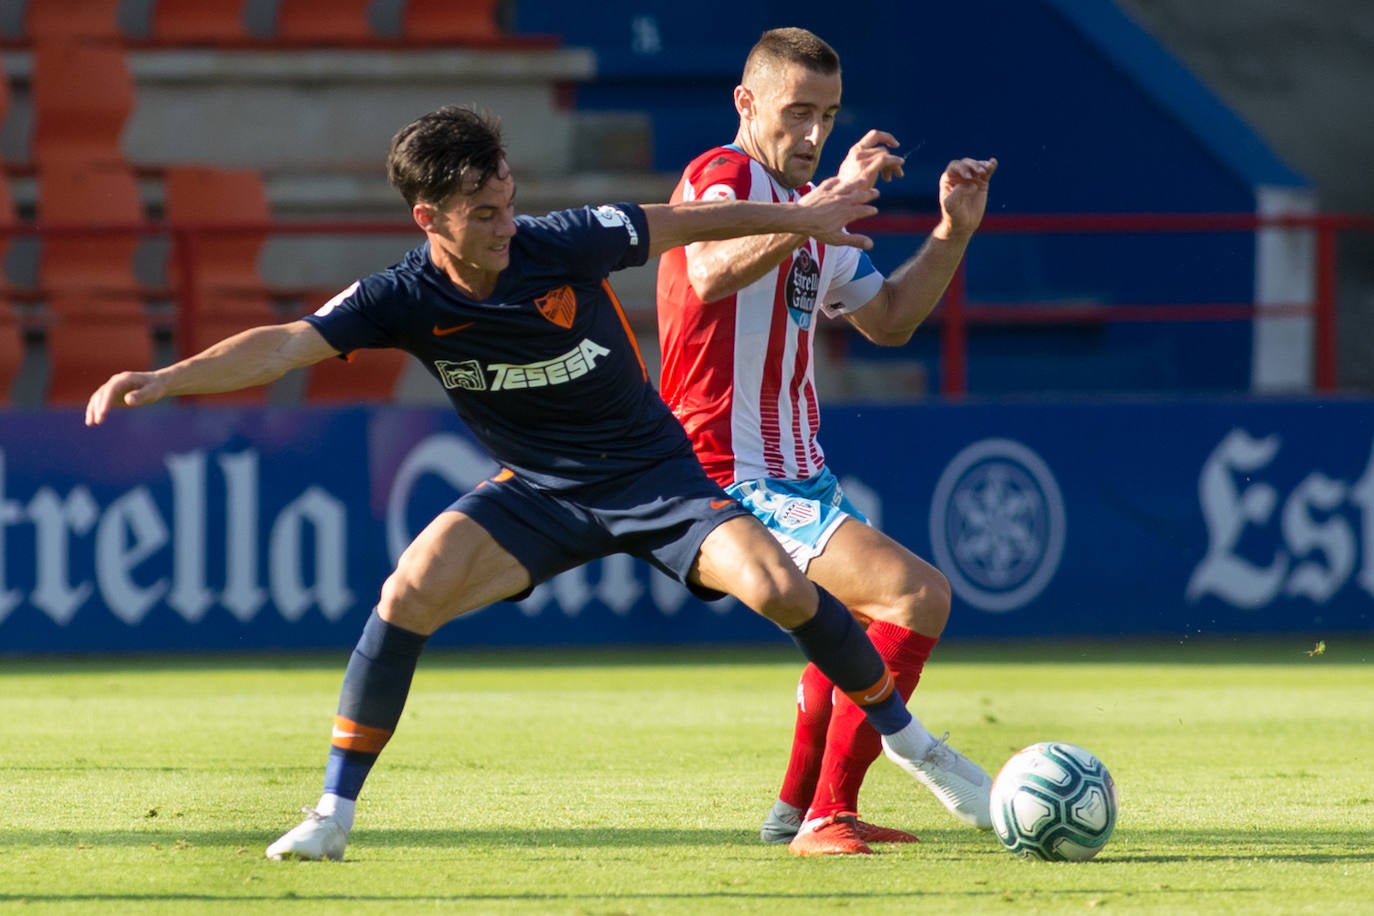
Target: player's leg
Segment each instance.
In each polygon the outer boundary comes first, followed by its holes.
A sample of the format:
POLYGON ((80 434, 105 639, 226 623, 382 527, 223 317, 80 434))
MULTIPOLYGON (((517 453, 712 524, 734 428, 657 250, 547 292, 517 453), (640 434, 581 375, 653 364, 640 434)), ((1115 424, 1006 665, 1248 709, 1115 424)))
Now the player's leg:
POLYGON ((429 524, 405 551, 383 587, 380 602, 369 618, 347 665, 335 718, 322 798, 303 822, 267 848, 268 858, 341 859, 353 818, 355 802, 370 771, 394 731, 403 710, 418 660, 427 638, 444 623, 464 613, 522 591, 530 584, 529 572, 482 527, 461 511, 446 511, 429 524))
POLYGON ((804 655, 862 710, 870 722, 899 752, 911 755, 925 730, 913 731, 914 721, 897 692, 892 676, 858 622, 838 600, 806 579, 779 545, 755 517, 740 514, 716 526, 701 543, 689 580, 707 588, 728 593, 787 631, 804 655))
POLYGON ((790 843, 800 828, 815 792, 819 777, 833 705, 834 684, 812 664, 807 664, 798 681, 796 699, 796 712, 791 750, 778 795, 760 827, 760 838, 767 843, 790 843))
MULTIPOLYGON (((854 612, 872 620, 867 633, 890 668, 903 700, 909 700, 949 617, 950 589, 944 575, 883 533, 852 518, 843 523, 808 568, 808 576, 834 594, 854 612)), ((843 812, 857 811, 859 789, 868 769, 883 747, 879 735, 868 725, 862 711, 841 697, 832 712, 823 760, 808 818, 821 819, 843 812)), ((932 736, 926 757, 912 774, 929 787, 955 816, 975 826, 988 827, 987 796, 992 781, 984 771, 932 736)))

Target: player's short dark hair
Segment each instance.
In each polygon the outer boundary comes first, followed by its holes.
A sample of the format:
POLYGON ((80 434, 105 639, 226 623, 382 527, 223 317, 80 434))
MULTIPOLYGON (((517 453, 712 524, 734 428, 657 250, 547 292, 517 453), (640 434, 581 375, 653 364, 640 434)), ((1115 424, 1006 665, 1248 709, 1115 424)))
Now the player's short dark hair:
POLYGON ((770 64, 779 63, 800 65, 816 73, 828 75, 838 72, 840 68, 839 56, 831 46, 809 30, 793 27, 786 27, 765 31, 750 51, 745 62, 742 83, 746 82, 752 73, 770 64))
POLYGON ((474 193, 498 172, 505 155, 498 119, 491 115, 472 108, 449 105, 422 116, 399 130, 392 139, 387 162, 389 181, 412 207, 417 202, 441 204, 457 192, 474 193))

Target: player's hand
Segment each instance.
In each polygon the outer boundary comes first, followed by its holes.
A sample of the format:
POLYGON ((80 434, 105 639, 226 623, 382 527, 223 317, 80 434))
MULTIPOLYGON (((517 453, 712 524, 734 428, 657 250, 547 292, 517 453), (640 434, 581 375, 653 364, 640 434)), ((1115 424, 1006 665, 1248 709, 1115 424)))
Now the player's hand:
POLYGON ((870 203, 878 197, 878 191, 869 184, 833 177, 824 181, 802 197, 796 205, 810 216, 805 234, 825 244, 872 249, 873 241, 868 236, 846 233, 845 228, 849 223, 875 215, 879 211, 870 203))
POLYGON ((100 424, 114 408, 122 406, 135 407, 153 403, 165 396, 165 385, 159 376, 152 372, 122 372, 113 376, 92 394, 86 407, 85 422, 88 427, 100 424))
POLYGON ((879 178, 887 181, 903 176, 904 157, 890 151, 898 146, 898 141, 888 132, 870 129, 859 141, 850 148, 839 169, 837 177, 844 181, 854 181, 874 185, 879 178))
POLYGON ((935 233, 940 237, 967 236, 977 229, 985 212, 990 180, 998 166, 998 160, 994 158, 983 160, 966 158, 950 162, 939 180, 939 201, 941 209, 941 224, 935 233))

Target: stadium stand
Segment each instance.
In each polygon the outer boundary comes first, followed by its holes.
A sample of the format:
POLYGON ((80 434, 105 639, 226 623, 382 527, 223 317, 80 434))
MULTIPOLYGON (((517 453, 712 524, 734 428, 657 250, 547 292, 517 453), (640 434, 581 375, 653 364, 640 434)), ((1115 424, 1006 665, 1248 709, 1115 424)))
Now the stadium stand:
MULTIPOLYGON (((25 348, 21 324, 6 282, 0 286, 0 408, 11 403, 12 390, 15 380, 23 367, 25 356, 25 348)), ((4 264, 11 242, 11 237, 3 228, 16 223, 8 177, 0 170, 0 265, 4 264)), ((0 79, 0 123, 5 115, 5 81, 0 79)))
POLYGON ((123 162, 125 158, 121 145, 121 135, 134 104, 134 87, 124 52, 118 45, 88 42, 70 38, 41 38, 34 42, 31 87, 33 124, 29 155, 35 163, 50 163, 62 160, 85 162, 123 162))
MULTIPOLYGON (((0 407, 10 404, 13 385, 23 366, 25 351, 20 324, 9 293, 7 276, 0 270, 0 407)), ((4 264, 13 238, 6 229, 17 223, 7 174, 0 168, 0 269, 4 264)), ((4 77, 3 61, 0 59, 0 126, 4 123, 10 104, 9 81, 4 77)))
POLYGON ((149 290, 137 280, 133 266, 140 239, 137 229, 144 225, 144 211, 135 176, 126 164, 107 163, 94 164, 60 159, 38 163, 39 224, 49 231, 42 240, 38 274, 44 305, 38 316, 42 326, 48 370, 46 401, 51 404, 81 404, 100 382, 119 369, 151 367, 153 360, 153 335, 145 300, 149 290))
POLYGON ((36 42, 54 39, 76 39, 87 41, 94 39, 117 40, 122 36, 118 20, 121 0, 27 0, 24 28, 25 37, 36 42))
POLYGON ((202 0, 156 0, 149 19, 149 43, 153 45, 178 46, 209 44, 228 44, 252 41, 254 37, 246 25, 244 0, 217 0, 213 3, 202 0))
MULTIPOLYGON (((260 324, 275 323, 278 319, 269 293, 259 273, 257 263, 272 215, 259 173, 251 169, 229 169, 189 165, 167 167, 164 172, 164 215, 175 233, 181 227, 212 224, 220 228, 210 232, 178 232, 174 240, 173 264, 194 280, 189 284, 185 275, 178 278, 178 313, 176 347, 179 356, 191 355, 232 334, 260 324)), ((213 401, 223 403, 258 403, 266 398, 266 389, 257 388, 213 397, 213 401)))
POLYGON ((379 37, 369 16, 371 0, 280 0, 277 10, 275 36, 278 41, 306 44, 320 44, 376 41, 379 37))
POLYGON ((402 14, 402 36, 406 39, 460 43, 469 42, 489 42, 500 38, 502 34, 497 24, 494 0, 471 0, 467 2, 455 3, 450 0, 406 0, 402 14))
POLYGON ((303 397, 309 403, 342 403, 388 401, 394 399, 400 379, 406 367, 407 355, 400 350, 363 350, 352 353, 347 360, 337 359, 326 360, 308 368, 303 397))

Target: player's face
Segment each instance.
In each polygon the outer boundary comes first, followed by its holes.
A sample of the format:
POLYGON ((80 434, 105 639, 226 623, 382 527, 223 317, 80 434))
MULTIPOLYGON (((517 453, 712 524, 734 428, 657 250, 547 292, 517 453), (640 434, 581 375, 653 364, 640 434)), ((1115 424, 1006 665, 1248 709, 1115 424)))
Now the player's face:
POLYGON ((515 210, 515 182, 509 166, 503 162, 499 171, 482 186, 471 193, 456 193, 441 206, 416 204, 416 220, 429 236, 433 254, 460 276, 476 278, 497 275, 509 265, 511 239, 516 235, 515 210))
POLYGON ((832 131, 841 96, 841 74, 819 74, 799 65, 789 64, 763 70, 749 81, 755 85, 745 87, 745 97, 739 100, 746 151, 756 158, 786 187, 794 188, 808 182, 815 175, 823 146, 832 131))

